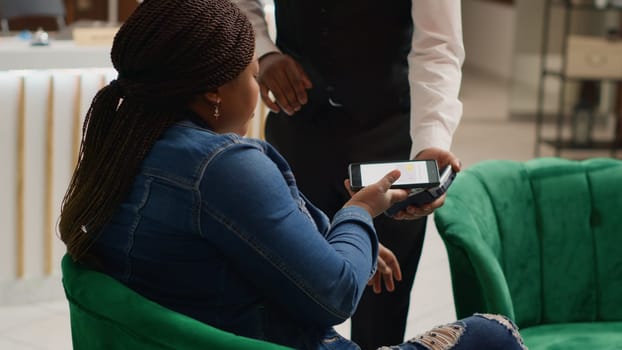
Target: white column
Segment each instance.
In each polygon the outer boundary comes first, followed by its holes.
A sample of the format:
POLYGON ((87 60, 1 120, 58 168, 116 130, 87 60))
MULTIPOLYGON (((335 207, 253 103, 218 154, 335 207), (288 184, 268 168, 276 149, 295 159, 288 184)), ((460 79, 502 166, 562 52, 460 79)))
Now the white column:
POLYGON ((115 24, 118 23, 118 0, 108 0, 108 22, 115 24))

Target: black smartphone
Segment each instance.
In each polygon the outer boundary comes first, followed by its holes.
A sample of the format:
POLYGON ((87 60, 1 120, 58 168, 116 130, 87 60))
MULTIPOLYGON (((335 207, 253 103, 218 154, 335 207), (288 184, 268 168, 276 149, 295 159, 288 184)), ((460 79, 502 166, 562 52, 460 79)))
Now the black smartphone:
POLYGON ((404 209, 409 205, 420 206, 434 201, 445 193, 453 181, 456 175, 450 164, 444 168, 444 169, 440 177, 440 184, 436 186, 427 189, 423 188, 413 189, 406 200, 396 203, 384 212, 388 216, 392 216, 404 209))
POLYGON ((396 169, 400 170, 401 174, 400 178, 393 184, 391 188, 401 188, 405 189, 422 188, 428 188, 438 185, 440 180, 436 160, 410 160, 408 161, 380 162, 352 163, 348 166, 350 183, 352 190, 356 191, 371 184, 375 183, 391 171, 396 169))

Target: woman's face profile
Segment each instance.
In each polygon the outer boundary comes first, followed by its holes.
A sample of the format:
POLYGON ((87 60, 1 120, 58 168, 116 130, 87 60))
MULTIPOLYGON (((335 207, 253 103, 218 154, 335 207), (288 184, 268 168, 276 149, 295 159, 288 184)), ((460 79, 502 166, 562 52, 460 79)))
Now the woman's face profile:
POLYGON ((259 87, 256 79, 259 67, 257 59, 255 57, 244 71, 233 80, 225 84, 218 88, 218 92, 221 98, 220 111, 219 132, 233 132, 242 136, 247 133, 249 123, 253 116, 258 101, 259 91, 259 87))

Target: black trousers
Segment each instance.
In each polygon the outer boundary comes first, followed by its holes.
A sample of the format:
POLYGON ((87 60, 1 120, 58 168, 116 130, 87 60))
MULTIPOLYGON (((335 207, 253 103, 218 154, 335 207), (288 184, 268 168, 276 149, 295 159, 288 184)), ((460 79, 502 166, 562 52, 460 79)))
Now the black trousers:
MULTIPOLYGON (((347 165, 352 162, 408 159, 411 145, 409 130, 409 113, 405 112, 388 114, 377 123, 370 123, 368 118, 362 122, 343 108, 335 108, 326 103, 309 103, 293 116, 270 113, 266 125, 266 137, 285 157, 293 169, 299 189, 331 218, 350 197, 344 186, 344 181, 347 177, 347 165)), ((384 292, 376 296, 368 286, 351 322, 351 339, 365 350, 389 344, 398 344, 403 342, 412 286, 419 261, 425 233, 426 219, 411 221, 397 221, 381 215, 374 221, 381 242, 396 254, 402 270, 403 280, 397 283, 395 292, 384 292)))

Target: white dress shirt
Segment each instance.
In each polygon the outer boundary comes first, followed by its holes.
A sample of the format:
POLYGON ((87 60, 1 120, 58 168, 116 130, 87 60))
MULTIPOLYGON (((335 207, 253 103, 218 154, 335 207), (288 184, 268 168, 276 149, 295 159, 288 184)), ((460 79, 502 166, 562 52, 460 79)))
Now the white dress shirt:
MULTIPOLYGON (((450 149, 453 135, 462 116, 462 104, 458 97, 461 83, 462 74, 461 70, 465 55, 462 34, 461 5, 460 0, 412 0, 411 13, 414 25, 414 33, 412 39, 412 49, 408 56, 411 103, 411 113, 410 134, 413 141, 411 152, 411 159, 422 150, 431 147, 436 147, 446 150, 450 149)), ((271 39, 261 0, 232 0, 247 14, 256 31, 256 49, 257 57, 279 50, 271 39)))

